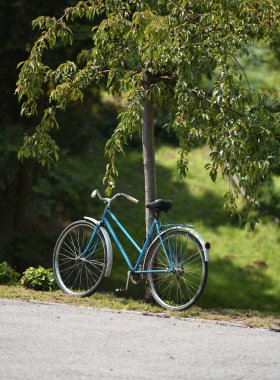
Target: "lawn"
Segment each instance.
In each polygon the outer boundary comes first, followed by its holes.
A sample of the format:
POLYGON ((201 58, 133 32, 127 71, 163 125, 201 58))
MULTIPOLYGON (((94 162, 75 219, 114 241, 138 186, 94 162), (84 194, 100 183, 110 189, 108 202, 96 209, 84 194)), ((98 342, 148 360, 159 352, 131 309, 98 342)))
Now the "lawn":
MULTIPOLYGON (((254 232, 249 232, 241 229, 236 218, 232 218, 223 211, 223 194, 227 188, 227 182, 218 177, 217 183, 212 182, 204 169, 205 162, 207 162, 209 153, 207 148, 192 150, 190 157, 190 169, 188 177, 180 187, 179 205, 175 205, 174 210, 180 221, 194 224, 201 235, 212 244, 211 255, 211 262, 209 268, 209 278, 205 293, 201 300, 200 305, 204 307, 224 307, 246 309, 271 310, 280 311, 280 282, 279 278, 280 268, 280 261, 279 246, 280 240, 279 227, 273 221, 266 217, 261 218, 261 222, 256 228, 254 232)), ((172 170, 172 164, 168 157, 171 148, 162 148, 158 153, 159 160, 172 170)), ((176 185, 175 169, 173 177, 175 187, 176 185)))
MULTIPOLYGON (((176 222, 194 225, 196 229, 205 239, 211 243, 209 273, 208 281, 205 291, 198 304, 204 308, 225 308, 276 311, 280 312, 280 261, 279 246, 280 240, 279 227, 273 220, 266 216, 261 217, 261 221, 253 232, 241 229, 237 218, 230 217, 223 209, 223 195, 227 188, 227 182, 219 177, 216 183, 212 182, 204 167, 209 160, 209 152, 206 147, 194 149, 190 154, 188 177, 183 182, 179 182, 176 167, 177 152, 174 147, 163 145, 157 151, 156 157, 157 165, 158 197, 172 199, 175 204, 168 214, 162 214, 162 220, 169 222, 176 222)), ((116 191, 124 191, 140 199, 139 205, 135 205, 123 200, 116 204, 114 209, 128 227, 129 231, 141 242, 144 236, 143 222, 144 218, 143 184, 141 160, 140 154, 131 151, 120 164, 120 175, 116 191)), ((104 290, 110 290, 115 287, 122 287, 125 282, 125 269, 122 258, 116 252, 114 270, 111 280, 104 283, 104 290)), ((135 297, 143 297, 143 291, 136 290, 131 284, 131 294, 135 297)), ((128 246, 128 252, 132 251, 128 246)))

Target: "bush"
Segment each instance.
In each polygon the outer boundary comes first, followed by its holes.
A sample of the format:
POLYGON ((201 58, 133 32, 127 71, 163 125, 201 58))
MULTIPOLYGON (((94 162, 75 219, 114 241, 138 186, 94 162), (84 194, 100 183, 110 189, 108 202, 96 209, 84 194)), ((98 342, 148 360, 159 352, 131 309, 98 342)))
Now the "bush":
POLYGON ((58 289, 54 276, 52 269, 46 269, 41 266, 37 268, 31 267, 25 270, 22 277, 20 282, 24 287, 36 290, 47 291, 52 291, 58 289))
POLYGON ((20 274, 10 267, 7 263, 8 262, 3 262, 1 263, 0 264, 0 284, 9 284, 7 285, 15 284, 20 276, 20 274))

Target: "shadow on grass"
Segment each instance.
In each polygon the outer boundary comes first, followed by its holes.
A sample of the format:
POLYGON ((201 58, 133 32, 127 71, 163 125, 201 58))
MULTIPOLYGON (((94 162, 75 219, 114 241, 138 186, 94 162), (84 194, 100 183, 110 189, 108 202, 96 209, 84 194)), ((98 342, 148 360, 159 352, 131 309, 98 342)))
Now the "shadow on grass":
MULTIPOLYGON (((273 295, 272 292, 274 285, 270 278, 266 275, 264 270, 251 267, 240 268, 236 266, 230 261, 220 259, 210 263, 208 279, 206 287, 197 304, 200 308, 211 310, 219 310, 223 309, 246 310, 255 310, 271 312, 280 312, 280 307, 279 296, 273 295)), ((102 286, 102 291, 112 291, 116 288, 124 287, 126 279, 125 275, 120 277, 115 274, 110 281, 105 280, 102 286)), ((135 300, 143 300, 145 297, 146 285, 136 286, 130 283, 127 296, 135 300)))
POLYGON ((186 184, 182 184, 178 182, 173 182, 170 191, 170 197, 174 202, 173 209, 170 211, 169 220, 172 216, 172 222, 182 223, 196 226, 201 224, 214 230, 222 225, 229 224, 233 224, 237 225, 236 221, 223 211, 223 197, 218 197, 209 190, 205 191, 202 196, 195 197, 190 193, 186 184))
MULTIPOLYGON (((207 227, 216 228, 221 225, 230 224, 238 225, 238 221, 227 214, 223 209, 223 196, 218 196, 212 191, 203 187, 199 191, 202 195, 195 195, 190 191, 187 183, 174 179, 174 169, 170 169, 157 164, 157 197, 169 199, 173 200, 173 207, 168 214, 168 219, 174 223, 197 224, 202 223, 207 227)), ((141 207, 142 219, 142 225, 144 222, 144 182, 142 173, 143 169, 142 158, 138 155, 130 154, 129 159, 119 163, 119 169, 120 175, 117 181, 117 191, 129 192, 140 200, 138 210, 134 208, 134 219, 139 217, 139 206, 141 207)), ((163 212, 160 218, 164 218, 165 214, 163 212)), ((214 189, 216 183, 212 183, 214 189)), ((130 219, 130 215, 127 217, 130 219)))
POLYGON ((210 263, 208 280, 203 294, 198 304, 204 308, 220 308, 243 309, 248 309, 268 311, 280 311, 280 301, 279 296, 272 295, 274 285, 270 278, 266 275, 265 270, 249 266, 242 268, 236 266, 230 261, 223 259, 219 259, 210 263))
MULTIPOLYGON (((209 263, 209 276, 205 291, 198 303, 200 307, 214 309, 218 308, 249 309, 272 311, 280 311, 279 299, 272 295, 273 289, 275 285, 262 269, 252 267, 240 268, 230 261, 225 259, 219 259, 209 263)), ((161 217, 162 222, 188 223, 197 226, 201 223, 213 231, 221 225, 229 224, 238 229, 238 222, 223 211, 223 197, 217 195, 209 190, 199 191, 201 195, 195 196, 191 193, 187 184, 174 180, 174 172, 165 167, 158 165, 157 169, 158 187, 158 197, 172 199, 174 203, 173 207, 167 215, 163 213, 161 217)), ((132 195, 140 200, 140 204, 136 206, 120 200, 113 205, 113 210, 122 221, 136 241, 141 242, 144 236, 144 188, 143 177, 139 174, 143 164, 139 156, 131 155, 126 165, 123 161, 119 166, 120 170, 119 185, 116 191, 122 191, 132 195), (133 166, 135 170, 131 171, 133 166)), ((111 278, 105 280, 101 288, 106 291, 112 291, 117 288, 125 288, 127 269, 126 264, 114 246, 114 263, 111 278)), ((128 295, 134 299, 143 299, 145 295, 145 284, 138 287, 130 283, 128 295)), ((135 258, 135 250, 124 242, 124 247, 134 262, 135 258)))

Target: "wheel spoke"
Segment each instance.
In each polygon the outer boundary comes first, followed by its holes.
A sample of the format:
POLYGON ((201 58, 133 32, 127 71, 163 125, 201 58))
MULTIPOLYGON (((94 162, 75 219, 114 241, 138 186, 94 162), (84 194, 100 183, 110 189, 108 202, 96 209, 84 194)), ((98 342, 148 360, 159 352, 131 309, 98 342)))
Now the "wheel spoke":
POLYGON ((205 285, 207 274, 207 263, 205 263, 203 253, 200 244, 195 237, 184 231, 172 231, 162 236, 163 246, 160 242, 156 248, 152 251, 148 260, 148 268, 151 272, 148 275, 148 281, 152 294, 157 302, 164 307, 178 310, 182 310, 192 305, 199 297, 205 285), (168 269, 169 267, 166 257, 166 253, 173 264, 169 273, 163 274, 153 273, 152 270, 168 269))
POLYGON ((73 250, 66 242, 65 240, 63 243, 68 249, 68 250, 64 247, 63 247, 69 254, 75 258, 77 257, 77 255, 74 249, 74 252, 73 250))
POLYGON ((78 222, 67 228, 65 232, 60 238, 56 246, 57 247, 54 254, 54 270, 59 287, 65 292, 70 294, 83 296, 92 294, 98 287, 105 274, 106 266, 106 248, 104 240, 100 232, 97 231, 96 237, 86 255, 80 256, 88 245, 95 227, 86 221, 78 222))

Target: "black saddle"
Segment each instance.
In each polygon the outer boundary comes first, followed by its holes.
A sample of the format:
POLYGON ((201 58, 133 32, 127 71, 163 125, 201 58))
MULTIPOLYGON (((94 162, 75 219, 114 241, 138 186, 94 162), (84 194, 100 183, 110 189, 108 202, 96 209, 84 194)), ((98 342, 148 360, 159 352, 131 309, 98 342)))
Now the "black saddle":
POLYGON ((166 212, 172 207, 173 203, 171 200, 169 200, 157 199, 156 201, 150 202, 146 204, 146 208, 148 208, 152 210, 154 212, 158 213, 162 211, 166 212))

